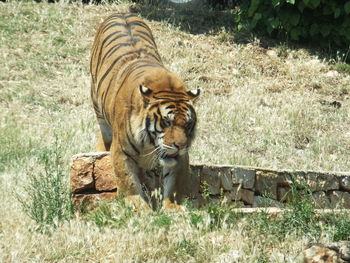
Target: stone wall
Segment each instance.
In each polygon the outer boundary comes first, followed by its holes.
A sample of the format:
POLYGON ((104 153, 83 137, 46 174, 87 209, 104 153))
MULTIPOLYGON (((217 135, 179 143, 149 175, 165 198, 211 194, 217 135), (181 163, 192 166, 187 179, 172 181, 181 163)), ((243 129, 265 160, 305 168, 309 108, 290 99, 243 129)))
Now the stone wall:
MULTIPOLYGON (((343 208, 350 209, 350 173, 329 173, 325 172, 274 170, 253 167, 233 166, 220 166, 195 164, 191 166, 191 181, 189 197, 199 206, 209 202, 224 201, 228 203, 234 203, 238 206, 243 207, 283 207, 290 196, 291 184, 300 185, 306 185, 312 193, 312 196, 317 208, 343 208), (204 195, 209 198, 203 198, 204 195)), ((76 155, 72 159, 70 180, 74 198, 74 202, 78 203, 82 201, 92 201, 101 198, 103 199, 115 197, 117 192, 117 186, 114 180, 109 153, 85 153, 76 155)))

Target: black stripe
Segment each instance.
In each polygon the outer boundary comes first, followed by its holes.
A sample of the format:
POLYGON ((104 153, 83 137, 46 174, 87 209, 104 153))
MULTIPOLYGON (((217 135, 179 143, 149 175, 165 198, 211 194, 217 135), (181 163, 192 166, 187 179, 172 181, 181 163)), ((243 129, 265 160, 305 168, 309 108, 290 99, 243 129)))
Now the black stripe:
POLYGON ((143 70, 142 71, 138 73, 134 76, 133 81, 134 81, 141 77, 141 76, 147 71, 143 70))
POLYGON ((153 96, 154 99, 160 99, 158 100, 167 99, 186 99, 186 96, 180 95, 175 95, 171 94, 170 96, 170 93, 168 97, 167 95, 167 97, 163 95, 164 96, 153 96))
POLYGON ((179 94, 184 95, 186 96, 186 93, 182 92, 171 91, 165 90, 160 90, 162 91, 158 91, 153 94, 166 93, 177 94, 181 95, 179 94))
POLYGON ((121 34, 117 36, 110 41, 106 46, 107 47, 113 42, 117 40, 118 39, 122 38, 123 37, 127 37, 130 35, 125 34, 121 34))
POLYGON ((97 87, 97 91, 98 91, 103 81, 107 76, 112 69, 116 63, 124 57, 130 55, 135 54, 135 52, 129 52, 125 53, 117 57, 103 75, 98 83, 97 87))
MULTIPOLYGON (((146 62, 146 60, 136 60, 136 61, 128 65, 121 74, 124 78, 120 86, 123 86, 128 76, 134 71, 140 68, 144 67, 144 65, 137 66, 136 68, 133 68, 134 65, 139 63, 142 62, 146 62), (122 75, 126 74, 125 75, 125 76, 122 75)), ((164 68, 163 66, 154 64, 153 66, 149 64, 149 65, 146 66, 153 67, 159 67, 164 68)))
MULTIPOLYGON (((106 106, 106 102, 105 101, 108 96, 109 90, 111 88, 111 84, 113 80, 113 78, 111 78, 108 84, 106 89, 104 90, 104 94, 103 92, 101 96, 101 100, 104 106, 105 104, 106 106)), ((118 89, 117 94, 119 91, 118 89)))
POLYGON ((158 52, 157 48, 155 47, 157 46, 151 45, 146 45, 145 43, 144 47, 151 49, 159 55, 158 52))
POLYGON ((154 113, 154 128, 155 132, 160 133, 162 132, 157 129, 158 116, 154 113))
POLYGON ((150 41, 149 39, 144 36, 137 34, 133 34, 133 38, 138 37, 142 39, 148 43, 152 45, 154 45, 154 42, 150 41))
POLYGON ((190 125, 188 129, 188 134, 190 135, 193 131, 195 127, 197 118, 196 115, 194 108, 190 105, 188 105, 188 107, 191 113, 192 121, 190 124, 190 125))
POLYGON ((153 53, 148 52, 148 50, 144 49, 140 49, 139 52, 141 52, 149 56, 153 57, 156 61, 160 61, 160 57, 156 54, 151 54, 153 53))
POLYGON ((162 105, 164 104, 169 103, 185 103, 189 101, 190 100, 165 100, 160 102, 158 103, 162 105))
POLYGON ((174 105, 169 105, 164 109, 173 109, 177 107, 174 105))
POLYGON ((109 57, 115 53, 113 52, 116 52, 119 48, 124 47, 132 45, 128 43, 120 43, 116 45, 109 49, 104 56, 102 60, 103 62, 106 57, 108 54, 108 58, 109 57))
MULTIPOLYGON (((156 44, 153 37, 149 32, 147 33, 143 31, 137 30, 135 30, 138 36, 140 34, 144 36, 145 37, 147 37, 151 42, 152 40, 153 45, 155 46, 156 44)), ((134 35, 136 35, 135 32, 134 35)))
POLYGON ((164 178, 165 178, 171 174, 172 173, 168 172, 164 174, 163 177, 164 178))
POLYGON ((163 130, 164 130, 165 126, 163 118, 160 122, 160 125, 163 130))
POLYGON ((146 119, 146 131, 147 133, 151 144, 155 145, 154 139, 153 138, 149 130, 150 124, 150 119, 148 116, 146 119))
POLYGON ((136 153, 139 154, 140 154, 140 153, 136 146, 132 143, 128 133, 127 134, 127 138, 128 142, 136 153))
POLYGON ((158 104, 154 104, 150 106, 148 110, 150 111, 154 108, 160 106, 158 104))
POLYGON ((151 32, 150 28, 143 22, 139 21, 134 21, 127 23, 130 24, 132 26, 139 26, 144 28, 148 31, 151 32))
MULTIPOLYGON (((165 69, 162 65, 158 64, 142 64, 144 65, 140 65, 132 69, 135 70, 145 67, 159 67, 165 69)), ((141 61, 136 61, 135 64, 137 64, 141 61)), ((146 62, 146 61, 147 60, 143 61, 146 62)), ((150 62, 149 60, 148 62, 150 62)))
POLYGON ((117 31, 109 35, 105 38, 104 39, 101 44, 98 56, 97 58, 98 58, 96 65, 95 74, 97 77, 97 73, 99 68, 101 56, 104 48, 105 42, 111 37, 115 34, 119 33, 122 31, 117 31))
POLYGON ((163 128, 163 131, 166 125, 164 124, 164 120, 163 119, 159 108, 158 107, 157 112, 160 117, 160 122, 159 123, 162 130, 163 128))
MULTIPOLYGON (((116 34, 122 33, 122 31, 115 31, 111 33, 103 39, 101 46, 101 50, 102 49, 107 41, 116 34)), ((124 35, 122 34, 121 34, 122 36, 124 35)), ((107 45, 108 46, 110 43, 107 45)))
POLYGON ((128 153, 123 149, 122 150, 123 154, 129 158, 137 164, 137 161, 128 153))
POLYGON ((101 33, 104 33, 111 28, 117 26, 121 26, 125 27, 126 24, 124 23, 113 22, 115 21, 111 22, 105 25, 104 28, 103 32, 101 33))

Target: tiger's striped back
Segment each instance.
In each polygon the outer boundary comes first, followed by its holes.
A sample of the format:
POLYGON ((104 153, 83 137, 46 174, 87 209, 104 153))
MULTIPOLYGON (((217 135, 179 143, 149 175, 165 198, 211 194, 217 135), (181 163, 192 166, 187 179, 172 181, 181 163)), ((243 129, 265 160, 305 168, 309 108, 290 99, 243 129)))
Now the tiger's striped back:
POLYGON ((150 68, 157 67, 164 68, 162 61, 158 52, 157 47, 150 29, 140 18, 132 14, 124 13, 126 14, 115 14, 108 17, 100 26, 96 35, 92 50, 90 65, 93 86, 91 91, 94 107, 98 118, 102 118, 109 119, 102 106, 108 104, 107 99, 116 95, 121 87, 123 83, 131 72, 137 75, 141 76, 146 68, 150 68))

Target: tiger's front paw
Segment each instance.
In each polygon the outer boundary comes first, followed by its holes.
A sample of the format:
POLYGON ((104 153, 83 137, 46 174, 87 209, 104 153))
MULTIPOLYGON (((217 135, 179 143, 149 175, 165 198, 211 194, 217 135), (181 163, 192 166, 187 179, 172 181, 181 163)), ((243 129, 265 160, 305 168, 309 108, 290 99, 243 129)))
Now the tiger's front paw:
POLYGON ((167 197, 164 201, 163 199, 163 209, 167 211, 168 211, 185 212, 186 210, 187 209, 183 206, 177 204, 173 202, 168 198, 167 197))

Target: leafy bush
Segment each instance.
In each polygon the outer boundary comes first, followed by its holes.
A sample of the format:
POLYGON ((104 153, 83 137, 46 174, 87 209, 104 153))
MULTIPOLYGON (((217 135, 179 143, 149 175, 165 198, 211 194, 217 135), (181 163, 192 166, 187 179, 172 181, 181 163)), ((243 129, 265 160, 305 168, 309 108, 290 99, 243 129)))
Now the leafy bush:
POLYGON ((44 172, 40 174, 30 172, 28 176, 29 180, 28 184, 23 188, 27 196, 24 197, 17 195, 17 198, 21 204, 25 212, 37 223, 39 232, 50 226, 57 227, 59 223, 70 218, 74 212, 73 205, 71 201, 71 195, 66 182, 67 177, 65 168, 66 164, 62 160, 61 155, 63 151, 58 141, 56 140, 53 150, 44 148, 38 160, 38 164, 43 164, 44 172))
POLYGON ((249 218, 250 222, 248 226, 248 230, 255 229, 257 235, 265 234, 266 238, 265 242, 275 242, 276 240, 283 241, 291 235, 295 235, 297 237, 308 237, 309 240, 318 241, 326 232, 330 237, 331 241, 350 240, 350 219, 347 212, 336 214, 334 213, 324 214, 316 212, 314 204, 312 200, 312 193, 305 182, 297 183, 293 182, 288 203, 288 209, 284 211, 281 217, 272 216, 266 212, 253 216, 249 218))
POLYGON ((133 211, 131 207, 126 204, 125 200, 118 200, 116 199, 109 202, 101 202, 97 208, 88 214, 87 218, 95 223, 100 228, 107 226, 114 228, 122 228, 126 226, 129 222, 133 215, 133 211))
POLYGON ((252 0, 250 1, 243 1, 240 10, 235 17, 237 23, 238 29, 246 28, 249 30, 255 30, 261 33, 267 34, 271 36, 286 36, 293 40, 312 41, 317 41, 315 43, 325 46, 330 44, 334 44, 341 47, 347 47, 350 43, 350 1, 340 0, 252 0))

